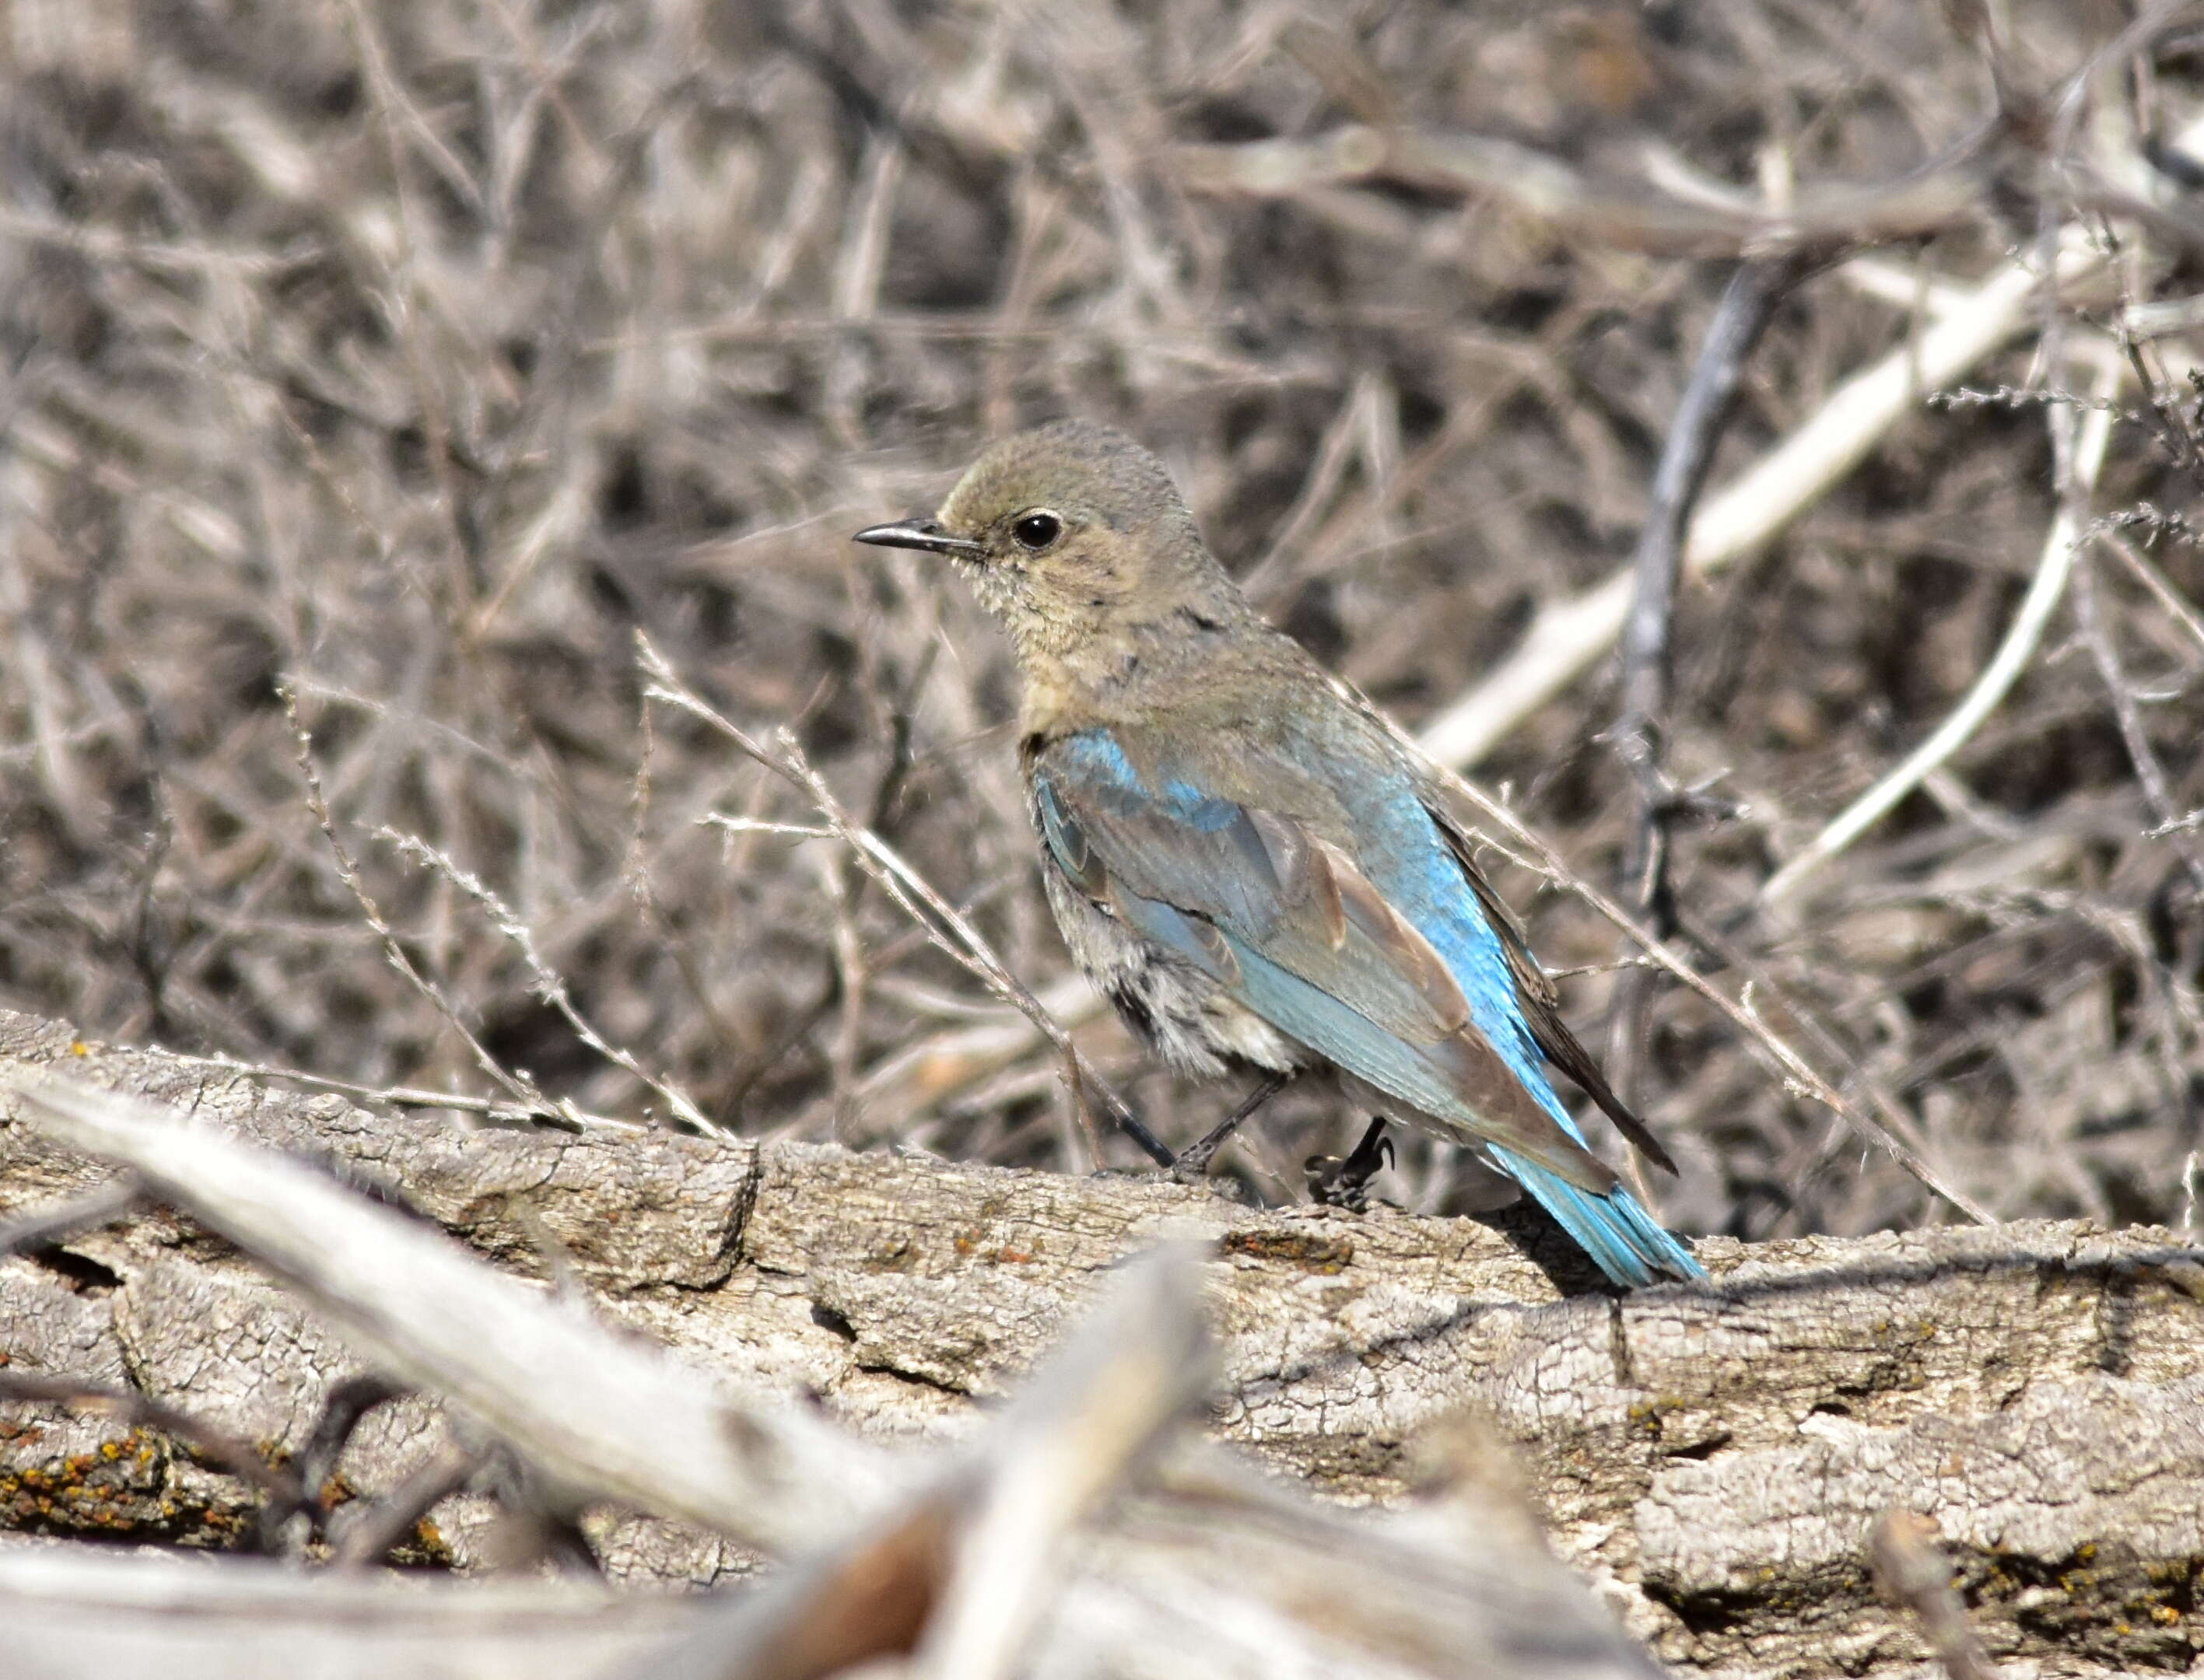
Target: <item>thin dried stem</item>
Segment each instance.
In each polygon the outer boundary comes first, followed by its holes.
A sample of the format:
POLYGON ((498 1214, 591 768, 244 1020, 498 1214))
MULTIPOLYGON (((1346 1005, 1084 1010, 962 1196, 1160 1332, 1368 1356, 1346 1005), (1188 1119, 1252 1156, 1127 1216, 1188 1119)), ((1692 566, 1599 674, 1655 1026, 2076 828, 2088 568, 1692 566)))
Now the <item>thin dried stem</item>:
MULTIPOLYGON (((1999 706, 2029 662, 2071 576, 2088 523, 2085 501, 2103 465, 2115 416, 2112 405, 2124 370, 2113 363, 2100 371, 2096 393, 2102 403, 2082 416, 2071 447, 2071 492, 2065 496, 2047 535, 2030 583, 1997 650, 1961 702, 1917 748, 1859 796, 1767 881, 1759 896, 1763 906, 1779 906, 1875 824, 1971 738, 1999 706)), ((2071 416, 2054 408, 2050 416, 2053 425, 2073 425, 2071 416)))
POLYGON ((353 858, 339 836, 323 792, 314 760, 312 736, 299 718, 295 689, 287 683, 277 686, 293 737, 295 763, 303 783, 308 807, 333 855, 340 878, 360 910, 361 915, 380 942, 387 961, 459 1036, 482 1071, 505 1091, 518 1107, 531 1112, 554 1110, 556 1107, 524 1075, 505 1068, 469 1027, 440 986, 417 968, 362 879, 353 858))
POLYGON ((111 1183, 73 1201, 24 1215, 0 1224, 0 1257, 47 1247, 79 1233, 108 1224, 130 1210, 139 1200, 143 1193, 134 1179, 124 1173, 111 1183))
POLYGON ((1926 1187, 1975 1221, 1987 1224, 1999 1222, 1987 1209, 1948 1182, 1915 1151, 1878 1122, 1858 1111, 1816 1073, 1798 1051, 1770 1029, 1752 1007, 1722 992, 1603 891, 1567 867, 1553 846, 1509 810, 1466 780, 1450 777, 1449 784, 1473 807, 1532 852, 1540 872, 1584 902, 1633 941, 1652 961, 1709 1003, 1763 1051, 1783 1075, 1788 1088, 1834 1113, 1863 1142, 1884 1152, 1926 1187))
POLYGON ((1934 1520, 1909 1511, 1893 1509, 1878 1518, 1869 1535, 1869 1555, 1877 1584, 1887 1597, 1912 1612, 1950 1680, 1998 1680, 1999 1673, 1968 1623, 1964 1606, 1952 1584, 1952 1565, 1935 1544, 1940 1532, 1934 1520))
POLYGON ((674 1117, 701 1133, 725 1137, 733 1133, 704 1115, 680 1087, 645 1068, 631 1052, 609 1040, 579 1009, 563 976, 542 957, 531 929, 501 897, 477 877, 415 836, 401 835, 385 827, 377 833, 401 853, 435 872, 483 908, 497 930, 519 953, 532 978, 534 993, 557 1011, 584 1044, 650 1089, 667 1103, 674 1117))
POLYGON ((757 741, 683 685, 648 638, 637 633, 638 658, 650 682, 646 696, 684 712, 718 731, 755 760, 782 776, 808 794, 832 831, 851 849, 862 867, 944 951, 979 978, 997 997, 1017 1008, 1063 1056, 1070 1094, 1087 1129, 1091 1148, 1096 1145, 1081 1097, 1081 1089, 1091 1089, 1100 1097, 1116 1124, 1160 1165, 1169 1165, 1173 1156, 1095 1074, 1065 1032, 1009 969, 979 930, 878 835, 856 823, 801 752, 791 734, 781 731, 770 748, 757 741))
POLYGON ((2103 612, 2099 595, 2094 553, 2080 563, 2072 588, 2077 625, 2112 704, 2123 742, 2156 826, 2149 831, 2164 836, 2182 858, 2198 888, 2204 890, 2204 847, 2200 847, 2196 837, 2183 829, 2165 766, 2151 743, 2134 692, 2103 612))
MULTIPOLYGON (((1722 293, 1672 425, 1651 486, 1651 504, 1632 563, 1634 595, 1622 638, 1622 704, 1608 739, 1632 773, 1637 813, 1622 875, 1638 913, 1664 939, 1674 932, 1669 873, 1671 831, 1681 803, 1666 767, 1673 687, 1674 600, 1686 535, 1715 449, 1727 427, 1747 359, 1782 299, 1802 276, 1804 263, 1796 257, 1749 262, 1737 269, 1722 293)), ((1605 1072, 1626 1101, 1632 1096, 1650 989, 1644 971, 1623 976, 1614 991, 1605 1072)))
MULTIPOLYGON (((1966 304, 1840 387, 1804 424, 1707 503, 1696 519, 1685 560, 1689 573, 1703 577, 1756 552, 1815 503, 1872 451, 1928 392, 1957 379, 2026 328, 2043 277, 2023 263, 2007 263, 1976 288, 1966 304)), ((1529 716, 1601 656, 1624 630, 1632 592, 1632 574, 1626 568, 1585 593, 1543 607, 1514 655, 1428 722, 1419 738, 1430 755, 1455 769, 1472 768, 1529 716)), ((2100 269, 2103 256, 2077 231, 2063 244, 2051 283, 2062 288, 2100 269)))

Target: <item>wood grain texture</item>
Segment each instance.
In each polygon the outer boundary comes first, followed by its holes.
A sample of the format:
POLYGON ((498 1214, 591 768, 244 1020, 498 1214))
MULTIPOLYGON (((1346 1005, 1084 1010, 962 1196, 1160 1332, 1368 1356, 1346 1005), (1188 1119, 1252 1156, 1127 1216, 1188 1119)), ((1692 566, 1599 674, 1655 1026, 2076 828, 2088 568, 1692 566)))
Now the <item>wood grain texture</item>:
MULTIPOLYGON (((545 1278, 557 1262, 605 1320, 635 1329, 730 1385, 817 1397, 831 1417, 874 1441, 904 1444, 968 1437, 1132 1255, 1170 1236, 1199 1238, 1222 1362, 1214 1432, 1326 1496, 1401 1506, 1401 1523, 1505 1531, 1490 1446, 1506 1443, 1559 1555, 1586 1573, 1662 1662, 1701 1671, 1800 1675, 1906 1671, 1928 1652, 1869 1583, 1867 1530, 1893 1505, 1935 1520, 1985 1647, 2011 1671, 2075 1673, 2187 1665, 2204 1638, 2194 1603, 2204 1546, 2204 1270, 2175 1233, 2051 1222, 1763 1245, 1702 1242, 1712 1284, 1603 1295, 1558 1235, 1502 1215, 1491 1222, 1248 1207, 1150 1178, 1074 1179, 824 1148, 477 1129, 276 1091, 152 1051, 78 1045, 64 1026, 0 1016, 0 1064, 42 1064, 186 1108, 226 1133, 317 1157, 341 1176, 377 1183, 507 1271, 545 1278)), ((361 1366, 338 1334, 228 1246, 157 1208, 0 1266, 0 1307, 10 1365, 130 1384, 254 1439, 296 1446, 330 1383, 361 1366)), ((243 1531, 251 1502, 238 1485, 115 1424, 9 1406, 0 1512, 11 1527, 222 1546, 243 1531)), ((729 1541, 663 1521, 607 1513, 591 1520, 618 1576, 709 1582, 755 1561, 729 1541)), ((21 1123, 0 1124, 0 1212, 13 1214, 85 1191, 112 1169, 53 1151, 21 1123)), ((431 1401, 411 1399, 374 1414, 342 1469, 363 1491, 394 1482, 449 1426, 431 1401)), ((454 1562, 480 1562, 486 1539, 480 1502, 461 1496, 436 1512, 436 1539, 454 1562)), ((1135 1507, 1104 1545, 1145 1526, 1153 1543, 1198 1547, 1182 1505, 1135 1507)))

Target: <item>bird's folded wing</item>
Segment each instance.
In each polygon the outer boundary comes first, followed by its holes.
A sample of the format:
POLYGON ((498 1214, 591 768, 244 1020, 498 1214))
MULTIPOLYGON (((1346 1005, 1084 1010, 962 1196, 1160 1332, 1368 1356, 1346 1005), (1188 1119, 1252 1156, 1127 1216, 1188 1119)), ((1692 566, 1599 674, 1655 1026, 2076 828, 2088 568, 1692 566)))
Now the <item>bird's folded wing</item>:
POLYGON ((1166 781, 1158 794, 1123 772, 1121 757, 1063 754, 1035 765, 1035 802, 1050 855, 1069 879, 1098 905, 1211 975, 1237 1001, 1342 1068, 1432 1116, 1510 1149, 1597 1194, 1612 1187, 1614 1178, 1530 1091, 1477 1027, 1460 985, 1429 940, 1395 909, 1349 858, 1295 820, 1166 781))
POLYGON ((1474 832, 1439 788, 1426 790, 1425 806, 1460 864, 1466 881, 1476 896, 1486 921, 1499 939, 1526 1018, 1539 1050, 1585 1091, 1637 1151, 1672 1176, 1679 1170, 1666 1149, 1610 1086, 1600 1068, 1560 1015, 1558 990, 1532 953, 1520 923, 1483 875, 1474 859, 1474 832))

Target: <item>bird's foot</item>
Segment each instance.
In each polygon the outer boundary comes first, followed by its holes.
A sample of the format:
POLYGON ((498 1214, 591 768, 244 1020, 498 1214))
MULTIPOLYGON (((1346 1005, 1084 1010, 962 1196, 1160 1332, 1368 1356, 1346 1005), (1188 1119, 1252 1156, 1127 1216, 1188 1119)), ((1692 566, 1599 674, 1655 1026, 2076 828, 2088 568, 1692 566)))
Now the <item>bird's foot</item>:
POLYGON ((1176 1156, 1165 1169, 1167 1175, 1176 1182, 1192 1184, 1202 1181, 1206 1176, 1209 1166, 1218 1150, 1230 1135, 1233 1127, 1220 1126, 1176 1156))
POLYGON ((1311 1156, 1304 1165, 1311 1195, 1319 1204, 1359 1212, 1366 1208, 1370 1198, 1370 1184, 1378 1172, 1394 1162, 1394 1145, 1386 1133, 1386 1121, 1374 1117, 1354 1151, 1345 1158, 1326 1156, 1311 1156))
POLYGON ((1233 1135, 1240 1125, 1288 1083, 1288 1076, 1282 1074, 1270 1074, 1235 1110, 1197 1142, 1182 1152, 1165 1168, 1170 1179, 1182 1183, 1199 1182, 1206 1176, 1210 1162, 1220 1147, 1233 1135))

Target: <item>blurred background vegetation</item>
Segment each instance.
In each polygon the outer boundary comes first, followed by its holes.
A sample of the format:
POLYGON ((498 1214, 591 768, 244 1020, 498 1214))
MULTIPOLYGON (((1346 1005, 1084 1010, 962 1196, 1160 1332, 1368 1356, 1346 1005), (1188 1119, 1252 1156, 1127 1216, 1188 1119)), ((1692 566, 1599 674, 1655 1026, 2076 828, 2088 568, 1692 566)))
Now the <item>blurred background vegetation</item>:
MULTIPOLYGON (((1957 405, 1921 402, 1780 538, 1679 596, 1672 772, 1712 796, 1675 838, 1680 950, 1994 1212, 2182 1220, 2204 1086, 2203 800, 2204 564, 2179 517, 2198 488, 2189 385, 2204 169, 2173 144, 2204 73, 2194 7, 1759 0, 1601 4, 966 3, 18 0, 7 14, 0 141, 0 1002, 127 1038, 382 1085, 496 1092, 447 1015, 388 961, 361 895, 490 1058, 590 1111, 666 1114, 674 1089, 716 1127, 1072 1169, 1091 1164, 1051 1050, 867 880, 799 790, 643 691, 638 630, 698 694, 761 739, 788 729, 845 806, 963 909, 1165 1139, 1190 1142, 1236 1093, 1176 1087, 1082 998, 1041 902, 1015 776, 1008 660, 969 600, 923 558, 854 547, 849 530, 933 505, 986 437, 1069 413, 1118 423, 1166 455, 1218 550, 1268 612, 1414 729, 1472 689, 1537 618, 1627 561, 1670 418, 1737 250, 1716 210, 1912 180, 1957 155, 1968 192, 1899 239, 1864 225, 1779 307, 1713 468, 1718 488, 2064 218, 2110 245, 2095 282, 2047 293, 1957 405), (1761 896, 1769 876, 1945 719, 2007 633, 2059 506, 2052 434, 2104 366, 2129 375, 2089 518, 2154 507, 2092 535, 2017 687, 1931 778, 1778 911, 1761 896), (1709 205, 1707 237, 1650 240, 1354 151, 1370 135, 1498 138, 1631 202, 1709 205), (554 969, 572 1006, 663 1088, 590 1048, 543 994, 554 969), (317 822, 282 697, 289 687, 330 817, 317 822)), ((1917 1224, 1948 1216, 1686 990, 1656 984, 1629 1083, 1685 1169, 1656 1192, 1672 1222, 1751 1237, 1917 1224)), ((1633 819, 1612 658, 1505 728, 1471 765, 1592 882, 1614 886, 1633 819)), ((1567 892, 1494 858, 1596 1046, 1626 945, 1567 892)), ((1342 1145, 1360 1118, 1298 1091, 1220 1163, 1254 1195, 1293 1197, 1303 1155, 1342 1145)), ((1414 1206, 1447 1206, 1448 1152, 1418 1141, 1383 1189, 1414 1206)))

